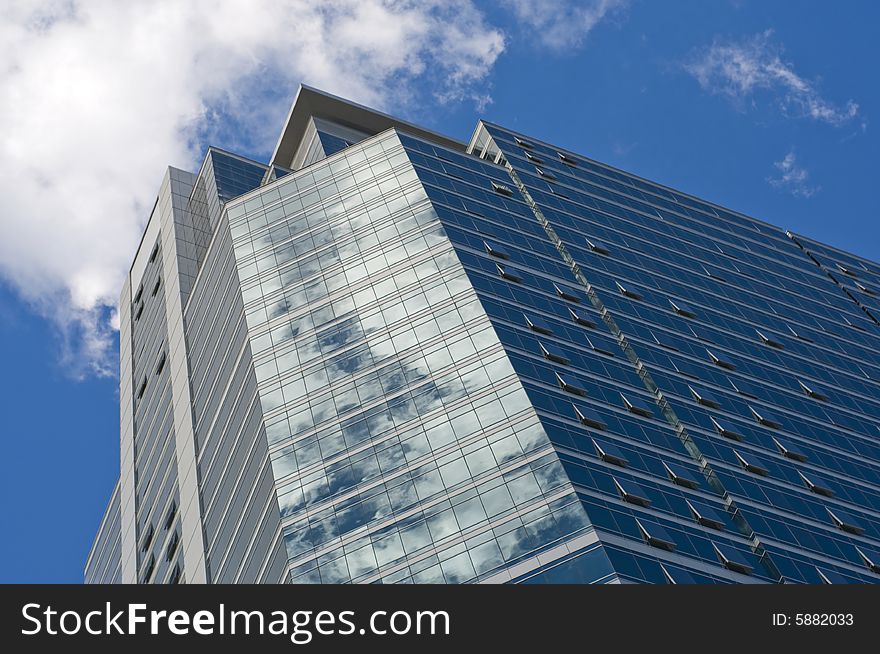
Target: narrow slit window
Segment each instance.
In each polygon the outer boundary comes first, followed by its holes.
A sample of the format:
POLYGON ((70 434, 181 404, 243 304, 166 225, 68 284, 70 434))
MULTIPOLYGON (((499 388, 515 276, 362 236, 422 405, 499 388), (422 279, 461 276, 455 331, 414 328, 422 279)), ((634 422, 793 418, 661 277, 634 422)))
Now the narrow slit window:
MULTIPOLYGON (((636 519, 637 526, 645 542, 651 546, 668 551, 672 551, 677 547, 668 532, 659 524, 645 520, 636 519)), ((673 583, 687 583, 683 581, 676 581, 673 583)))
POLYGON ((518 137, 514 137, 516 144, 524 148, 531 149, 534 147, 532 143, 526 140, 522 139, 518 137))
POLYGON ((593 321, 585 317, 581 314, 570 308, 569 307, 569 312, 572 319, 577 323, 585 327, 592 328, 596 328, 596 323, 593 321))
POLYGON ((858 277, 858 274, 854 271, 838 263, 836 265, 839 271, 844 274, 851 277, 858 277))
POLYGON ((775 416, 764 409, 757 410, 753 407, 749 406, 749 409, 756 421, 760 424, 769 428, 778 429, 782 427, 782 423, 775 416))
POLYGON ((156 375, 160 375, 164 368, 166 361, 167 357, 165 352, 162 352, 160 355, 155 372, 156 375))
POLYGON ((808 456, 800 449, 789 441, 774 437, 773 440, 782 455, 786 458, 801 462, 804 462, 808 460, 808 456))
POLYGON ((542 320, 538 318, 533 318, 524 314, 527 326, 533 331, 547 335, 552 335, 553 333, 552 329, 542 320))
POLYGON ((139 400, 143 398, 147 385, 147 379, 145 375, 140 385, 137 394, 137 399, 139 400))
POLYGON ((696 318, 697 314, 690 306, 679 300, 670 299, 669 302, 674 312, 682 316, 690 318, 696 318))
POLYGON ((171 505, 166 518, 164 527, 166 531, 170 529, 174 522, 177 512, 177 506, 175 501, 172 501, 171 505))
POLYGON ((770 472, 766 465, 759 459, 750 453, 746 457, 734 450, 734 454, 743 469, 760 476, 769 476, 770 472))
POLYGON ((825 393, 819 390, 814 386, 809 386, 802 381, 798 380, 799 385, 806 395, 810 396, 814 399, 822 401, 827 401, 828 397, 825 393))
POLYGON ((784 344, 778 340, 774 339, 771 335, 770 337, 759 330, 755 330, 761 342, 770 347, 778 349, 784 349, 784 344))
POLYGON ((585 396, 586 392, 584 389, 560 375, 559 373, 555 373, 559 386, 566 392, 581 396, 585 396))
POLYGON ((588 346, 593 350, 598 353, 609 357, 613 357, 615 356, 613 352, 598 345, 591 339, 585 335, 585 340, 588 346))
POLYGON ((686 467, 677 463, 663 462, 663 465, 671 481, 677 485, 687 488, 696 489, 701 485, 686 467))
POLYGON ((496 267, 501 277, 509 281, 516 283, 522 283, 522 277, 512 268, 508 267, 504 267, 500 265, 496 264, 496 267))
POLYGON ((172 535, 167 547, 166 554, 166 561, 172 561, 177 550, 179 543, 180 538, 179 534, 176 530, 172 535))
POLYGON ((627 410, 632 413, 645 417, 651 417, 654 415, 650 406, 640 398, 636 396, 627 397, 621 393, 620 396, 627 410))
POLYGON ((631 286, 629 287, 625 287, 619 282, 614 281, 619 292, 625 296, 631 299, 638 300, 642 300, 643 296, 631 286))
POLYGON ((734 426, 726 421, 710 416, 710 419, 717 432, 722 436, 729 439, 737 441, 743 441, 743 436, 734 426))
POLYGON ((701 525, 709 528, 721 531, 725 530, 726 522, 720 513, 707 504, 693 500, 687 498, 686 502, 696 522, 701 525))
POLYGON ((143 552, 147 552, 151 546, 155 531, 152 522, 149 526, 145 536, 142 543, 141 550, 143 552))
POLYGON ((825 507, 833 523, 841 530, 854 535, 860 535, 864 533, 864 529, 861 527, 853 516, 837 508, 831 509, 825 507))
POLYGON ((578 420, 585 425, 600 430, 604 430, 607 426, 607 425, 596 410, 588 406, 580 404, 572 404, 573 407, 578 420))
POLYGON ((539 343, 540 348, 544 357, 549 360, 560 364, 567 365, 570 363, 570 359, 558 348, 552 345, 547 345, 543 343, 539 343))
POLYGON ((576 303, 580 303, 581 299, 579 295, 573 290, 566 287, 554 284, 554 288, 558 296, 568 301, 576 303))
POLYGON ((543 164, 544 160, 530 152, 525 152, 526 158, 531 162, 537 164, 543 164))
POLYGON ((557 179, 555 175, 539 167, 536 167, 537 174, 546 179, 553 180, 557 179))
POLYGON ((710 360, 716 365, 723 368, 730 370, 736 369, 736 365, 731 361, 724 357, 715 355, 712 351, 706 350, 710 360))
POLYGON ((872 289, 861 283, 857 282, 856 281, 855 285, 859 291, 867 295, 872 296, 876 296, 876 292, 872 289))
POLYGON ((141 300, 144 288, 143 289, 143 284, 140 284, 133 298, 133 302, 134 304, 138 304, 141 300))
POLYGON ((619 480, 613 477, 613 482, 617 490, 621 497, 625 502, 639 506, 646 507, 650 506, 651 501, 644 489, 637 484, 628 480, 619 480))
POLYGON ((713 543, 713 547, 722 566, 733 571, 748 575, 752 572, 753 568, 746 559, 744 555, 738 550, 729 545, 713 543))
POLYGON ((513 192, 508 185, 495 182, 492 182, 492 187, 495 192, 505 196, 512 196, 513 192))
POLYGON ((709 392, 703 389, 698 389, 689 385, 688 388, 694 400, 701 405, 716 409, 720 409, 720 402, 709 392))
POLYGON ((155 567, 155 556, 151 554, 148 564, 142 577, 142 584, 147 584, 152 576, 155 567))
POLYGON ((137 307, 136 312, 134 317, 135 321, 138 321, 141 317, 143 313, 144 308, 144 304, 140 303, 137 307))
POLYGON ((604 244, 598 241, 589 239, 585 239, 587 245, 590 250, 598 254, 605 255, 610 255, 610 251, 604 244))
POLYGON ((179 584, 182 576, 182 570, 179 563, 176 564, 172 574, 168 582, 169 585, 175 585, 179 584))
POLYGON ((158 255, 159 251, 159 242, 157 241, 154 246, 148 261, 151 263, 154 263, 158 255))
POLYGON ((811 492, 827 497, 832 497, 836 494, 828 482, 812 473, 806 474, 798 470, 798 474, 805 485, 811 492))
POLYGON ((492 256, 504 260, 508 260, 510 257, 509 253, 503 248, 494 243, 488 241, 484 241, 484 245, 487 253, 492 256))
POLYGON ((601 441, 594 438, 593 443, 599 458, 605 462, 622 467, 626 467, 628 463, 627 459, 619 448, 615 445, 606 441, 601 441))
POLYGON ((151 297, 155 297, 159 290, 161 285, 161 277, 157 278, 157 279, 151 292, 151 297))

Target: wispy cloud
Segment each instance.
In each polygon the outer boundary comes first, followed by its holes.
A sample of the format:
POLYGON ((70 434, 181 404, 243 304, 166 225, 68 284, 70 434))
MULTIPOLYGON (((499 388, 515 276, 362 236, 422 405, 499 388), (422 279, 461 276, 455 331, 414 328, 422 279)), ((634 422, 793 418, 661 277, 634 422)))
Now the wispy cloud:
POLYGON ((425 94, 445 102, 487 102, 486 79, 505 46, 504 36, 470 0, 330 0, 322 3, 306 0, 79 0, 5 0, 0 21, 0 193, 0 275, 13 284, 23 299, 57 325, 65 366, 74 376, 115 373, 113 341, 117 296, 167 163, 190 169, 199 164, 207 137, 224 147, 246 142, 253 149, 264 149, 272 142, 298 82, 302 81, 380 108, 411 106, 425 94))
POLYGON ((603 20, 619 12, 628 6, 629 0, 504 0, 504 4, 510 6, 517 20, 529 29, 533 38, 552 50, 560 51, 577 47, 583 44, 590 32, 603 20))
POLYGON ((768 183, 775 188, 784 190, 796 197, 809 198, 819 192, 821 187, 810 184, 810 174, 805 168, 798 164, 794 150, 790 150, 781 161, 774 162, 774 167, 777 171, 776 175, 767 178, 768 183))
POLYGON ((825 99, 814 82, 803 77, 795 71, 793 64, 783 59, 783 47, 773 42, 773 30, 767 30, 754 36, 738 41, 716 39, 711 46, 698 50, 684 65, 684 69, 693 76, 705 91, 727 97, 737 106, 741 108, 757 103, 756 92, 763 91, 772 96, 785 114, 805 117, 834 126, 845 124, 859 115, 859 105, 852 100, 839 105, 825 99))

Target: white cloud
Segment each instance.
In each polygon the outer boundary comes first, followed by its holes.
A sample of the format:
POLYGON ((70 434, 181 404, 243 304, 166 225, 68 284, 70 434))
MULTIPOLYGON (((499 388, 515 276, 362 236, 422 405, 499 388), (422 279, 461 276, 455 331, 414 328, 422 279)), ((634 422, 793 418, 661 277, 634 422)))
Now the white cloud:
POLYGON ((629 0, 579 0, 571 1, 549 0, 505 0, 504 4, 510 6, 517 20, 532 30, 531 35, 545 46, 558 51, 580 46, 594 28, 604 19, 626 7, 629 0))
POLYGON ((775 188, 786 190, 796 197, 809 198, 820 191, 822 187, 811 185, 809 180, 810 176, 808 171, 798 164, 794 150, 790 150, 788 154, 780 161, 774 162, 774 166, 778 172, 778 177, 768 177, 767 181, 775 188))
POLYGON ((115 352, 110 352, 118 294, 166 164, 191 169, 199 163, 207 138, 227 147, 243 140, 268 145, 273 141, 297 84, 301 81, 380 108, 410 104, 422 88, 430 88, 439 101, 488 101, 484 80, 504 48, 504 34, 489 24, 469 0, 335 0, 320 2, 301 0, 68 0, 1 0, 0 9, 0 183, 0 274, 13 283, 23 298, 58 326, 66 365, 73 375, 115 373, 115 352))
POLYGON ((699 51, 684 67, 698 82, 704 90, 727 97, 740 107, 753 102, 755 91, 764 91, 774 94, 784 112, 806 117, 835 126, 841 125, 855 118, 859 112, 859 105, 849 99, 842 107, 823 98, 815 84, 797 74, 792 64, 782 59, 783 49, 772 42, 773 30, 768 30, 738 42, 715 39, 712 45, 699 51))

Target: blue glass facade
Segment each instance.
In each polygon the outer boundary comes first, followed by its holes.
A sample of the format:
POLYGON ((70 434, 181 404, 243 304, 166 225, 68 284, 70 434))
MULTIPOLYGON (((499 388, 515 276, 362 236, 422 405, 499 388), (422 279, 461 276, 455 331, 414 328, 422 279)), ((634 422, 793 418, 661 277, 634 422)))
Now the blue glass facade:
MULTIPOLYGON (((492 124, 480 122, 469 147, 308 89, 295 108, 268 167, 214 150, 194 186, 211 189, 202 212, 190 197, 190 220, 208 234, 186 287, 183 360, 191 387, 197 516, 204 542, 204 580, 309 583, 843 583, 880 581, 880 325, 880 266, 492 124)), ((177 562, 185 579, 191 578, 186 538, 177 562)), ((116 519, 126 524, 125 500, 115 500, 116 519)))

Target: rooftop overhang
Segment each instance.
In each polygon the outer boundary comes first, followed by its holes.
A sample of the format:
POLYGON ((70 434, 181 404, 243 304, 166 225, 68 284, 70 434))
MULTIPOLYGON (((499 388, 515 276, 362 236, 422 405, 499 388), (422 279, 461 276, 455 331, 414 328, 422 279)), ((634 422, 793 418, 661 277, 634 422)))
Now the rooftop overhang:
POLYGON ((468 145, 460 141, 436 133, 383 113, 304 85, 300 85, 283 129, 272 156, 271 164, 290 168, 312 116, 331 121, 373 135, 393 127, 452 149, 464 151, 468 145))

